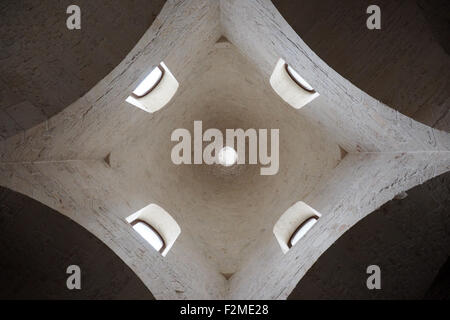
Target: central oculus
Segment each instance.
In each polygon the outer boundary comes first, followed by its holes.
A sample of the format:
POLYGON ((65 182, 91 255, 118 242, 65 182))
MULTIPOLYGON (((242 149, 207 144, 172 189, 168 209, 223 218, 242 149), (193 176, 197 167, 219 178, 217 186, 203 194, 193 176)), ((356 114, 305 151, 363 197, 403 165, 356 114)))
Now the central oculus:
POLYGON ((232 147, 226 146, 219 151, 218 156, 218 163, 222 165, 228 167, 233 165, 237 162, 238 156, 237 152, 232 147))

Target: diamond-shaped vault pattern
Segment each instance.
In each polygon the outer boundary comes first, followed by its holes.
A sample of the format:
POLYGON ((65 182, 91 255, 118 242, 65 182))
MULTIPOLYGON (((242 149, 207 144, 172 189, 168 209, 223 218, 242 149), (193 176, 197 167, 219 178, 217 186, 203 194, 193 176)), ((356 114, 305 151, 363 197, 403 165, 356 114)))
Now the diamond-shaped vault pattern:
POLYGON ((28 195, 68 216, 98 237, 128 264, 158 299, 181 298, 270 298, 285 299, 307 270, 334 241, 359 220, 399 193, 450 169, 450 135, 420 124, 373 99, 340 76, 308 48, 268 0, 189 1, 168 1, 150 28, 126 58, 108 75, 85 95, 48 121, 1 143, 0 181, 3 186, 28 195), (205 165, 175 166, 170 160, 170 133, 177 128, 192 128, 193 120, 202 120, 205 128, 280 128, 280 170, 276 176, 259 176, 259 166, 247 166, 235 175, 205 165), (163 257, 153 250, 130 227, 125 218, 150 203, 157 203, 175 218, 182 231, 168 255, 163 257), (151 115, 129 105, 124 100, 148 73, 163 60, 181 85, 170 103, 151 115), (272 233, 273 224, 285 210, 300 199, 322 214, 314 228, 284 256, 272 233), (269 79, 276 62, 281 58, 300 73, 321 95, 299 111, 289 107, 270 87, 269 79))

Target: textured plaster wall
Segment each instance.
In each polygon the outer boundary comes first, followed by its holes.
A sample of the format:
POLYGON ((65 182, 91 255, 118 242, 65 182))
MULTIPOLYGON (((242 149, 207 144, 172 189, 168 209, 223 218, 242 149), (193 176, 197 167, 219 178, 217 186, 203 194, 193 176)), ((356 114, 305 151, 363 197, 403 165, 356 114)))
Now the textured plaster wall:
POLYGON ((449 300, 450 298, 450 258, 448 258, 444 265, 440 268, 438 273, 432 284, 425 294, 424 299, 439 299, 444 300, 442 299, 449 300))
POLYGON ((49 1, 15 0, 17 1, 1 1, 0 10, 0 139, 4 139, 38 124, 56 114, 83 95, 120 63, 150 26, 164 4, 165 0, 111 0, 80 0, 75 2, 81 9, 81 30, 68 30, 66 26, 66 8, 74 2, 69 0, 49 1))
POLYGON ((112 251, 105 244, 75 222, 44 205, 28 197, 4 188, 0 188, 0 299, 154 299, 152 295, 131 269, 112 251), (69 265, 78 265, 81 269, 81 290, 68 290, 66 286, 67 277, 66 270, 69 265))
POLYGON ((286 298, 317 258, 349 228, 398 194, 450 169, 450 136, 415 121, 374 99, 343 78, 316 55, 284 20, 269 0, 232 0, 214 1, 191 0, 167 2, 150 28, 122 62, 87 93, 48 121, 0 143, 0 184, 40 201, 74 220, 107 244, 139 277, 157 299, 216 298, 286 298), (237 188, 222 175, 214 175, 203 167, 176 167, 170 163, 170 132, 176 127, 184 127, 203 117, 211 126, 278 127, 287 134, 281 147, 282 165, 279 176, 263 178, 251 167, 235 180, 237 188), (182 227, 182 233, 167 257, 161 258, 123 219, 153 201, 168 210, 182 227), (180 88, 171 102, 159 112, 151 115, 126 103, 125 98, 162 59, 180 83, 180 88), (321 213, 322 217, 307 236, 284 256, 270 230, 279 215, 297 200, 303 200, 321 213), (275 95, 268 82, 274 66, 281 56, 292 66, 322 95, 300 110, 293 110, 275 95), (218 50, 216 42, 224 34, 236 49, 218 50), (339 145, 350 153, 341 162, 339 145), (221 273, 235 272, 229 281, 221 273))
POLYGON ((441 266, 444 265, 450 255, 450 174, 446 173, 408 191, 408 197, 402 200, 393 200, 372 213, 350 229, 325 252, 305 275, 287 299, 421 299, 431 296, 429 290, 435 280, 439 280, 434 286, 442 286, 432 297, 437 298, 445 298, 445 288, 450 289, 444 279, 436 279, 441 266), (368 290, 366 286, 366 267, 373 264, 379 265, 381 272, 382 290, 368 290))
POLYGON ((449 30, 448 15, 450 4, 444 0, 425 1, 419 0, 396 1, 382 0, 376 2, 365 0, 348 0, 339 3, 332 0, 306 1, 274 0, 273 3, 294 30, 317 55, 342 76, 367 93, 398 111, 418 121, 441 130, 450 131, 450 52, 448 48, 449 30), (367 17, 366 10, 370 4, 377 4, 381 10, 381 30, 370 30, 365 27, 367 17))

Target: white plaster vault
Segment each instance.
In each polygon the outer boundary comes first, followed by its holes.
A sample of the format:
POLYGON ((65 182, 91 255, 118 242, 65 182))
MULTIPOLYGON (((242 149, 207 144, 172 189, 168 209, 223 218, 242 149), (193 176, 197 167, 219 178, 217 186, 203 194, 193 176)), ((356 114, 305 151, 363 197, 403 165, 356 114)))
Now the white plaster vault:
POLYGON ((136 273, 157 299, 285 299, 318 257, 350 227, 398 194, 450 170, 450 135, 419 123, 399 113, 364 93, 334 71, 311 50, 293 30, 268 0, 188 0, 167 2, 153 24, 125 59, 108 75, 86 94, 51 119, 1 143, 0 185, 29 196, 73 219, 105 243, 136 273), (202 120, 204 127, 229 128, 280 128, 280 170, 276 176, 259 176, 259 166, 246 166, 234 175, 207 165, 173 165, 170 159, 171 148, 170 133, 176 128, 191 128, 194 120, 202 120), (181 233, 166 258, 154 250, 130 227, 125 218, 153 202, 171 214, 181 228, 181 233), (166 106, 151 114, 130 105, 124 101, 150 71, 163 60, 179 83, 178 91, 166 106), (303 201, 322 214, 315 226, 287 254, 283 254, 272 232, 273 227, 280 215, 298 201, 303 201), (276 63, 282 57, 321 95, 297 111, 286 103, 273 91, 269 80, 276 63))

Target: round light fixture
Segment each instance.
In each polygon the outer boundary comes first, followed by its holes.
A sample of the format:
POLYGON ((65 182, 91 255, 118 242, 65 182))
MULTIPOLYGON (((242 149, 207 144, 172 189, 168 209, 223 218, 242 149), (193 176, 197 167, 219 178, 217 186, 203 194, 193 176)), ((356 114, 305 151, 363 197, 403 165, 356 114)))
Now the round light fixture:
POLYGON ((219 151, 218 156, 218 162, 222 165, 228 167, 234 165, 237 161, 238 157, 237 153, 232 147, 226 146, 219 151))

